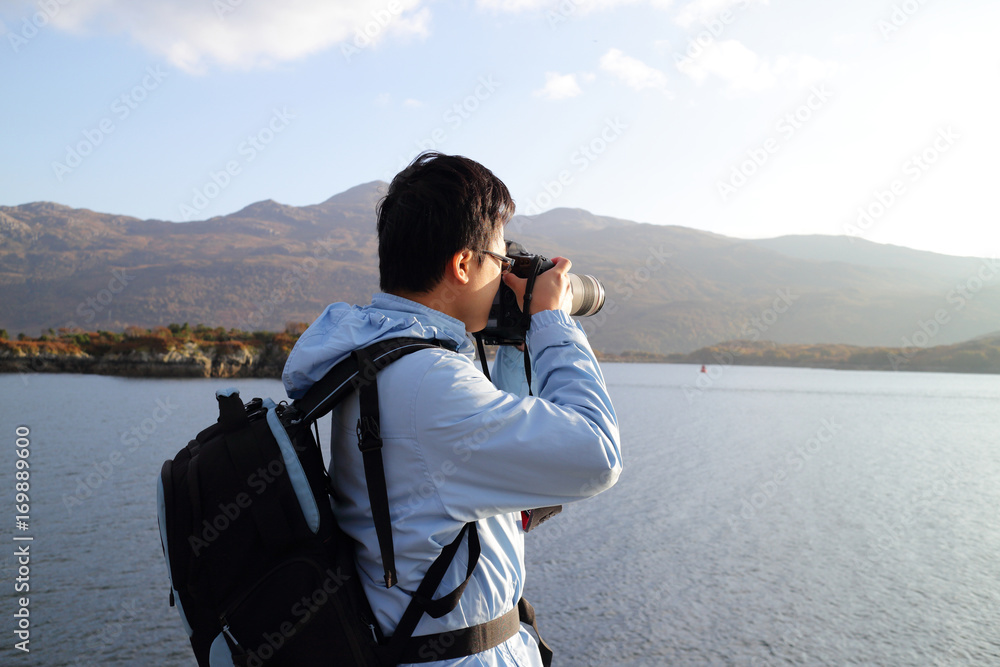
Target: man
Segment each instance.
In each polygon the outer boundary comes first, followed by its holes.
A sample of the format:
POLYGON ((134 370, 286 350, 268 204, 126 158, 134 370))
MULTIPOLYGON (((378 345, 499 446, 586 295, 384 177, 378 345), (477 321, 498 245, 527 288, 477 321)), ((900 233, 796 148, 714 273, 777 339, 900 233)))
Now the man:
MULTIPOLYGON (((622 467, 617 420, 599 368, 583 331, 569 317, 568 259, 555 258, 556 266, 536 277, 526 344, 533 364, 537 397, 520 397, 495 387, 473 362, 473 346, 466 333, 485 329, 490 307, 502 279, 522 298, 526 281, 507 273, 503 228, 515 209, 506 186, 482 165, 463 157, 424 153, 395 177, 377 211, 381 292, 366 307, 332 304, 303 334, 289 356, 282 379, 290 397, 297 398, 352 350, 395 336, 442 340, 452 348, 422 350, 397 360, 378 375, 381 430, 398 584, 387 589, 356 432, 358 400, 344 400, 333 413, 330 473, 336 490, 335 513, 343 530, 359 543, 358 564, 365 590, 384 634, 391 635, 430 565, 468 522, 476 522, 481 545, 480 559, 456 608, 438 619, 423 615, 413 635, 425 635, 470 627, 498 618, 516 606, 524 587, 524 534, 519 511, 569 502, 597 494, 615 483, 622 467)), ((523 626, 519 632, 497 646, 465 658, 433 662, 437 665, 512 665, 541 667, 536 638, 523 626)), ((435 595, 454 590, 467 576, 468 549, 461 547, 435 595)))

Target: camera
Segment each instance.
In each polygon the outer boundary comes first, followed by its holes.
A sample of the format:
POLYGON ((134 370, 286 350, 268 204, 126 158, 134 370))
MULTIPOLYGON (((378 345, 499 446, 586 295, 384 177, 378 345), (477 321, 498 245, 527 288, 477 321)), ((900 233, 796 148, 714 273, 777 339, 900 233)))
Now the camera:
MULTIPOLYGON (((516 345, 524 342, 528 321, 518 306, 516 294, 502 281, 492 303, 487 327, 477 334, 485 345, 516 345)), ((603 284, 595 277, 588 275, 568 274, 572 293, 572 316, 591 316, 600 311, 605 301, 605 290, 603 284)), ((553 267, 555 263, 545 257, 529 253, 518 242, 506 241, 506 256, 513 261, 511 272, 518 277, 527 279, 531 277, 533 271, 536 276, 553 267)), ((529 281, 529 290, 533 283, 529 281)))

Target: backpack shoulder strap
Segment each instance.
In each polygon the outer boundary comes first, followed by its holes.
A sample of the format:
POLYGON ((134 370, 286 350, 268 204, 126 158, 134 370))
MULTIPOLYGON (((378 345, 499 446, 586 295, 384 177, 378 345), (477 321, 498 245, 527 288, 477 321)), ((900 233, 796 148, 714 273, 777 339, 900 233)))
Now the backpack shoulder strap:
MULTIPOLYGON (((383 564, 386 587, 390 588, 397 583, 388 499, 383 459, 377 384, 377 373, 396 360, 417 350, 437 347, 451 349, 442 341, 412 338, 393 338, 353 351, 349 357, 339 363, 294 404, 301 414, 292 422, 312 422, 328 413, 334 406, 355 390, 359 392, 360 414, 357 427, 358 443, 363 459, 367 488, 383 564)), ((463 526, 456 537, 434 561, 410 602, 388 645, 383 648, 392 658, 407 654, 405 647, 423 612, 437 619, 455 609, 477 565, 481 550, 477 526, 474 521, 463 526), (466 534, 469 552, 466 579, 454 591, 435 599, 433 597, 466 534)), ((504 624, 508 619, 495 619, 480 628, 489 631, 484 637, 464 642, 458 649, 460 655, 470 655, 496 644, 511 636, 504 624)))
MULTIPOLYGON (((472 576, 481 553, 477 522, 469 522, 464 525, 451 543, 445 547, 429 568, 417 590, 412 596, 389 642, 389 652, 396 662, 419 661, 411 655, 403 654, 420 619, 425 612, 433 618, 440 618, 457 607, 460 598, 472 576), (433 596, 455 556, 466 533, 468 536, 469 555, 466 578, 455 590, 434 600, 433 596)), ((478 648, 462 655, 467 655, 484 650, 484 648, 478 648)))
MULTIPOLYGON (((292 402, 299 414, 292 421, 310 423, 324 416, 349 394, 360 387, 364 379, 358 364, 358 356, 351 354, 332 368, 327 374, 313 385, 303 397, 292 402)), ((360 349, 371 357, 376 365, 376 372, 402 356, 418 350, 436 347, 450 349, 446 344, 439 340, 402 337, 385 340, 360 349)))
POLYGON ((383 563, 386 587, 390 589, 396 582, 394 553, 383 459, 377 387, 377 373, 399 358, 422 349, 446 347, 443 341, 401 337, 384 340, 354 351, 345 359, 337 364, 300 399, 292 403, 299 416, 292 419, 293 423, 303 421, 308 424, 317 420, 332 410, 334 406, 355 390, 359 392, 361 412, 357 427, 359 449, 362 453, 369 498, 383 563))
POLYGON ((352 356, 359 370, 350 383, 359 390, 360 414, 357 426, 358 445, 362 454, 367 488, 382 559, 386 589, 397 583, 394 556, 394 551, 383 458, 377 383, 378 372, 400 357, 420 349, 435 346, 421 339, 390 339, 383 342, 353 351, 352 356))

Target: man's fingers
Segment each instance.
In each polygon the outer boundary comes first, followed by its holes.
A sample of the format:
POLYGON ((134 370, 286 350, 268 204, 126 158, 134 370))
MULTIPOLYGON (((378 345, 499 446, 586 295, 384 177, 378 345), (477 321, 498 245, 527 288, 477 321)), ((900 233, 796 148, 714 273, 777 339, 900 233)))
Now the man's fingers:
POLYGON ((555 266, 549 270, 554 270, 563 273, 568 273, 572 266, 572 262, 567 258, 560 257, 556 257, 551 260, 555 262, 555 266))
MULTIPOLYGON (((531 307, 531 314, 546 310, 557 310, 562 309, 569 312, 570 294, 569 280, 566 275, 573 264, 568 258, 556 257, 551 259, 555 264, 551 269, 539 274, 536 278, 531 307)), ((508 273, 501 278, 514 292, 517 298, 519 309, 524 310, 523 297, 526 288, 527 280, 508 273)))

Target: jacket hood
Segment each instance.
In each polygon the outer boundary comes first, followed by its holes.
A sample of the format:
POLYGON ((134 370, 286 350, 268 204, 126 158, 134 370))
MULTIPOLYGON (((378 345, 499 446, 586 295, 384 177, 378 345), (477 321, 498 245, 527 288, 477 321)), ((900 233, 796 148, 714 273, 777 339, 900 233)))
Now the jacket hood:
POLYGON ((474 346, 466 334, 464 322, 418 303, 398 296, 380 293, 374 296, 370 305, 361 307, 343 303, 330 304, 300 337, 289 355, 283 370, 282 379, 287 395, 292 399, 300 398, 337 363, 346 357, 354 350, 384 339, 407 337, 426 339, 436 339, 453 344, 452 348, 470 358, 474 356, 474 346))

